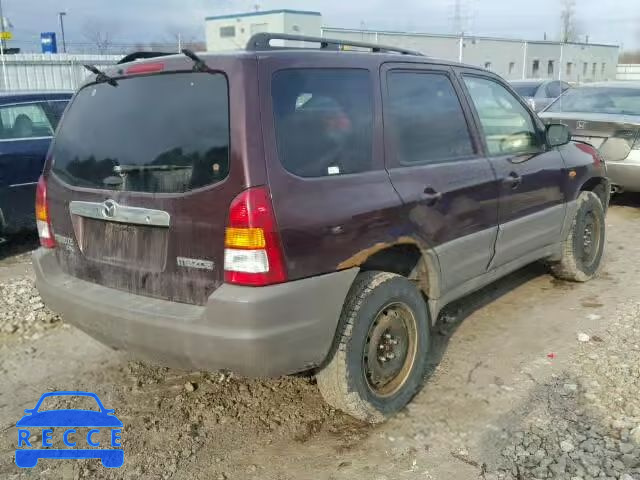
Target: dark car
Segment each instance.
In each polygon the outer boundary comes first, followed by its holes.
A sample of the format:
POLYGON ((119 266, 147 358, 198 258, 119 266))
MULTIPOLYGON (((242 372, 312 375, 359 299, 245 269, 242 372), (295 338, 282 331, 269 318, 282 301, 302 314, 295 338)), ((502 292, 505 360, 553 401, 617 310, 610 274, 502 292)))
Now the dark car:
POLYGON ((430 330, 443 306, 533 261, 546 260, 559 278, 585 282, 597 273, 604 246, 604 211, 609 188, 601 156, 588 145, 571 143, 565 125, 544 125, 502 78, 488 71, 376 45, 262 33, 252 38, 245 52, 176 55, 121 65, 99 73, 78 91, 62 122, 38 190, 42 247, 33 255, 38 287, 47 305, 102 342, 163 364, 200 370, 225 369, 252 376, 274 376, 312 370, 327 402, 361 419, 378 422, 404 406, 423 384, 430 347, 430 330), (269 46, 272 39, 317 42, 318 48, 288 49, 269 46))
POLYGON ((512 88, 522 97, 526 100, 530 107, 537 112, 541 111, 571 87, 568 83, 558 80, 541 80, 518 80, 510 81, 512 88))
POLYGON ((607 164, 607 172, 615 191, 640 192, 640 82, 625 82, 619 81, 588 84, 572 90, 548 107, 540 116, 545 122, 552 123, 562 122, 570 128, 574 140, 588 143, 597 148, 607 164))
POLYGON ((72 95, 70 92, 21 92, 0 95, 0 239, 23 230, 35 230, 34 204, 37 181, 42 172, 50 142, 62 114, 72 95))

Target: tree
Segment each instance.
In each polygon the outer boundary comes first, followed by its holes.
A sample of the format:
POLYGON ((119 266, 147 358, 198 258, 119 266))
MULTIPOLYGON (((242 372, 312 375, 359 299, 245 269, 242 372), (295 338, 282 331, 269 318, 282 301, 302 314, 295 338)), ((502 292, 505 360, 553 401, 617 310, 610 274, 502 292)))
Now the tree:
POLYGON ((113 36, 117 31, 117 27, 100 20, 93 19, 86 22, 82 30, 82 33, 85 38, 95 46, 100 54, 108 53, 113 44, 113 36))
POLYGON ((625 64, 640 64, 640 50, 635 50, 637 51, 627 51, 622 53, 620 57, 620 63, 625 64))
POLYGON ((206 50, 206 45, 199 34, 193 28, 180 28, 176 26, 171 26, 166 29, 166 36, 165 34, 166 43, 175 45, 177 51, 178 46, 195 51, 202 51, 206 50))
POLYGON ((565 43, 570 42, 578 41, 578 30, 575 9, 575 0, 562 0, 561 23, 561 41, 565 43))

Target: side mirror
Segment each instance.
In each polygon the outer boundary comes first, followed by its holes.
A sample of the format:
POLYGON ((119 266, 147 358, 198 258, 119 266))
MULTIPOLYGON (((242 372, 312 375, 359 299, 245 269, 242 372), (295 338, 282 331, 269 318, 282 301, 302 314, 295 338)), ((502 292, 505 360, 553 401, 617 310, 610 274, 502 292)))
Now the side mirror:
POLYGON ((571 133, 569 129, 566 125, 562 124, 551 124, 547 126, 546 131, 547 142, 550 147, 558 147, 569 143, 571 139, 571 133))

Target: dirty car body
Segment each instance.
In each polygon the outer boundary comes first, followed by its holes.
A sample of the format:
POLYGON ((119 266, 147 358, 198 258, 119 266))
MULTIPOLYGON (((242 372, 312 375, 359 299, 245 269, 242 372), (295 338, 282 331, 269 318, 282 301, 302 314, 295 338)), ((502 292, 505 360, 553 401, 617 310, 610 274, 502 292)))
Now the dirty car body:
MULTIPOLYGON (((253 376, 272 376, 322 368, 335 357, 355 291, 374 272, 388 272, 384 278, 422 292, 406 300, 433 324, 443 306, 534 260, 559 260, 583 190, 609 190, 603 165, 595 149, 563 139, 564 126, 555 141, 539 119, 500 77, 484 70, 414 55, 385 52, 376 46, 369 52, 255 48, 227 54, 201 54, 201 63, 181 54, 121 65, 103 72, 116 83, 89 81, 75 97, 53 145, 41 184, 43 247, 33 254, 38 287, 47 305, 100 341, 162 364, 203 370, 225 369, 253 376), (87 120, 97 108, 102 115, 87 120)), ((399 341, 387 331, 373 334, 390 360, 399 341)), ((411 394, 399 391, 387 397, 406 403, 411 394)), ((402 358, 417 355, 400 342, 402 358)), ((421 327, 419 346, 428 338, 428 327, 421 327)), ((389 325, 399 316, 382 310, 389 325)), ((395 302, 394 310, 409 310, 408 303, 395 302)), ((327 39, 314 40, 322 45, 332 45, 327 39)))

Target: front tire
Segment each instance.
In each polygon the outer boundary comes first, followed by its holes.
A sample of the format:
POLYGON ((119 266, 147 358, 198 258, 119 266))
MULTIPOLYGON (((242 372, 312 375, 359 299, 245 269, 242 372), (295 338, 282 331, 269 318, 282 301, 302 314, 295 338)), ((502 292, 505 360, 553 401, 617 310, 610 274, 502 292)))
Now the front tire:
POLYGON ((371 271, 359 274, 351 288, 342 311, 340 323, 342 330, 337 348, 329 362, 316 376, 319 390, 328 404, 356 418, 371 423, 380 423, 403 408, 422 387, 427 368, 427 358, 430 342, 430 325, 427 307, 421 293, 413 283, 404 277, 386 272, 371 271))
POLYGON ((553 275, 560 279, 577 282, 586 282, 595 276, 601 267, 605 241, 605 229, 606 229, 604 208, 600 199, 595 193, 588 191, 583 191, 578 198, 578 205, 570 231, 562 246, 562 255, 560 261, 551 264, 551 271, 553 275))

